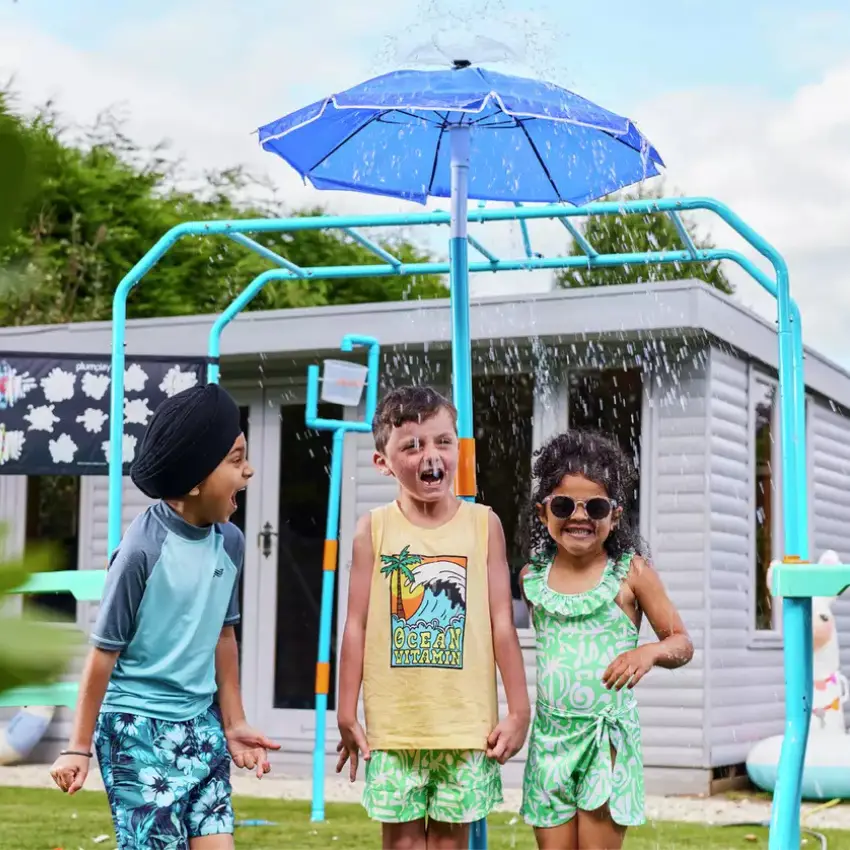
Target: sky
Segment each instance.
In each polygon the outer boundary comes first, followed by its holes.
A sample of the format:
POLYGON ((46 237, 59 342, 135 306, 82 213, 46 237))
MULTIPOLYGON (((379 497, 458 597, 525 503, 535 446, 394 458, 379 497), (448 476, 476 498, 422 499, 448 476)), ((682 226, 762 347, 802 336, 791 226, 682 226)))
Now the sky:
MULTIPOLYGON (((260 150, 253 132, 256 127, 308 103, 407 62, 429 40, 486 63, 478 36, 496 40, 511 49, 513 61, 492 67, 547 78, 634 120, 666 161, 665 191, 669 194, 710 195, 726 203, 782 252, 790 268, 792 293, 801 306, 806 344, 850 368, 850 273, 850 41, 850 5, 846 2, 771 0, 655 0, 644 4, 617 0, 374 0, 368 3, 316 0, 304 4, 283 0, 0 0, 0 85, 9 80, 23 110, 52 100, 67 121, 86 124, 107 108, 119 109, 134 140, 150 146, 165 140, 193 172, 242 164, 271 181, 292 209, 319 203, 335 213, 401 211, 410 204, 351 193, 318 192, 304 185, 284 162, 260 150)), ((476 294, 543 291, 551 285, 549 274, 479 275, 472 284, 476 294)), ((743 303, 773 320, 775 303, 735 267, 727 270, 743 303)), ((517 226, 470 230, 501 255, 521 256, 523 246, 517 226)), ((553 224, 532 224, 533 248, 546 254, 564 250, 565 230, 553 224)), ((707 214, 696 221, 719 246, 747 250, 737 235, 707 214)))

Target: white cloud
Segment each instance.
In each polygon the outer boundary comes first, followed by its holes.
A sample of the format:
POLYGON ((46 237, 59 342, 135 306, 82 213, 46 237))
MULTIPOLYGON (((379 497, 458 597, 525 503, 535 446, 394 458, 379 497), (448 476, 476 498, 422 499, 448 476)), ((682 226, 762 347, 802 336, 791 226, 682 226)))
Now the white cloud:
MULTIPOLYGON (((701 90, 669 94, 637 107, 643 125, 669 164, 668 183, 689 195, 710 195, 726 203, 781 252, 789 265, 792 294, 801 306, 806 343, 844 363, 850 363, 846 326, 850 303, 846 255, 847 235, 850 225, 850 61, 846 60, 784 100, 771 99, 758 91, 701 90)), ((730 269, 743 301, 770 318, 775 318, 775 305, 746 274, 730 269)), ((715 241, 726 247, 742 249, 744 243, 724 226, 703 215, 698 222, 710 228, 715 241)))
MULTIPOLYGON (((83 53, 8 14, 0 13, 0 79, 12 75, 28 106, 54 96, 62 113, 84 123, 110 105, 125 104, 131 137, 150 145, 167 137, 195 172, 243 163, 255 173, 270 175, 289 207, 320 203, 340 213, 410 209, 400 202, 350 193, 318 193, 309 188, 282 162, 260 150, 250 132, 255 126, 339 88, 385 70, 430 31, 441 10, 425 0, 414 5, 378 0, 364 16, 361 6, 330 0, 313 0, 308 19, 240 13, 232 3, 190 1, 177 5, 164 17, 131 21, 124 30, 114 28, 102 48, 83 53), (380 34, 400 33, 392 43, 380 34)), ((850 362, 844 317, 850 310, 850 287, 845 285, 845 246, 850 214, 850 62, 834 43, 817 68, 821 76, 781 100, 745 87, 672 92, 626 108, 655 143, 669 165, 667 190, 715 196, 729 205, 784 253, 790 267, 793 293, 802 306, 806 341, 836 359, 850 362)), ((472 283, 473 292, 533 291, 548 288, 549 273, 482 275, 472 283)), ((500 256, 523 256, 523 246, 518 226, 489 226, 470 230, 500 256)), ((565 232, 557 223, 532 223, 533 249, 549 253, 566 247, 565 232)), ((743 301, 772 318, 775 306, 746 277, 730 269, 743 301)), ((740 248, 740 241, 723 227, 712 227, 712 235, 723 245, 740 248)), ((441 250, 447 228, 433 234, 428 244, 441 250)), ((812 24, 818 33, 832 25, 816 19, 812 24)), ((501 17, 496 0, 491 18, 501 17)), ((447 208, 446 200, 429 205, 447 208)))

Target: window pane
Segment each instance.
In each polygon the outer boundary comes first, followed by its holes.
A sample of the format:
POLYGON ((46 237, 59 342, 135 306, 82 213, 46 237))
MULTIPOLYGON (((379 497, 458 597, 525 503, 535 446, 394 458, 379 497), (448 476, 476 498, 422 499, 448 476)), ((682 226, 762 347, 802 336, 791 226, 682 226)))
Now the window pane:
POLYGON ((756 629, 768 630, 773 628, 772 600, 767 583, 767 573, 773 553, 774 498, 773 461, 773 427, 775 407, 776 386, 755 382, 755 437, 754 441, 755 461, 755 537, 756 541, 755 598, 756 602, 755 611, 756 629))
MULTIPOLYGON (((570 428, 596 430, 613 436, 640 472, 641 419, 643 383, 640 369, 577 372, 570 373, 568 420, 570 428)), ((627 503, 624 507, 625 517, 637 528, 639 523, 639 479, 632 493, 627 494, 627 503)))

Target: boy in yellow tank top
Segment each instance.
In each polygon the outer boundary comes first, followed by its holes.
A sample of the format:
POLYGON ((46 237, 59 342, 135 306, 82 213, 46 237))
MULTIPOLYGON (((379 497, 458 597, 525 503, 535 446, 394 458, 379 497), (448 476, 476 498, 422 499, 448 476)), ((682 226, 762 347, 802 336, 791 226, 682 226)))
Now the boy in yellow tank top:
POLYGON ((338 773, 349 760, 351 781, 355 780, 359 757, 366 761, 364 804, 371 818, 382 822, 384 848, 468 848, 468 823, 484 818, 501 799, 500 767, 522 747, 527 733, 530 712, 523 661, 514 624, 505 542, 501 522, 488 507, 458 500, 452 493, 459 455, 455 408, 433 388, 403 387, 390 392, 379 404, 373 422, 376 467, 399 482, 398 499, 359 518, 353 546, 347 618, 341 649, 338 714, 340 734, 338 773), (498 721, 495 666, 499 667, 508 700, 508 716, 498 721), (363 684, 366 730, 358 723, 356 707, 363 684))

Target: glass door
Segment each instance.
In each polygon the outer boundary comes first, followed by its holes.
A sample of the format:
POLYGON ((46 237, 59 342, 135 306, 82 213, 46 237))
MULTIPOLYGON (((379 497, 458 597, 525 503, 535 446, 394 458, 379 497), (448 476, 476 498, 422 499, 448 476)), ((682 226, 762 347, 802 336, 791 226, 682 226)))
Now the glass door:
MULTIPOLYGON (((257 686, 260 712, 258 720, 268 735, 307 742, 314 732, 315 673, 318 643, 322 577, 322 560, 329 485, 331 434, 306 428, 304 393, 288 390, 283 394, 268 390, 263 414, 262 503, 259 555, 260 584, 257 686)), ((344 414, 341 406, 320 404, 318 413, 321 418, 339 418, 344 414)), ((336 611, 333 620, 330 682, 335 683, 336 641, 336 611)), ((336 709, 333 686, 329 695, 329 709, 336 709)), ((335 718, 328 714, 329 726, 335 727, 335 718)))

